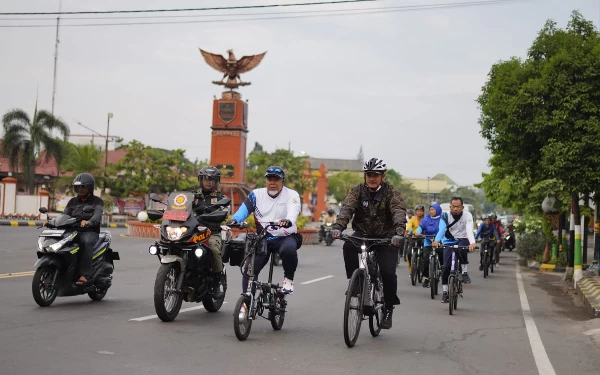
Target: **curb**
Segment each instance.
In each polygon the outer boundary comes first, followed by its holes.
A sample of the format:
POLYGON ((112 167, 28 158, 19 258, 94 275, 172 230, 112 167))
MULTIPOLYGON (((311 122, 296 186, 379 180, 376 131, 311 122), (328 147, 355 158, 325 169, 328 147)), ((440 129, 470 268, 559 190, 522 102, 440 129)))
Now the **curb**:
MULTIPOLYGON (((29 227, 37 226, 41 226, 43 222, 44 221, 34 221, 14 220, 0 220, 0 226, 14 226, 12 227, 20 226, 31 226, 29 227)), ((127 228, 129 224, 123 223, 112 223, 107 226, 105 225, 101 225, 101 227, 120 228, 127 228)))
POLYGON ((527 267, 532 270, 540 272, 562 273, 566 272, 566 267, 562 266, 558 266, 554 264, 542 263, 537 262, 533 261, 529 261, 527 267))
POLYGON ((592 318, 600 318, 600 283, 594 278, 587 277, 582 279, 577 282, 577 291, 581 301, 588 311, 588 315, 592 318))

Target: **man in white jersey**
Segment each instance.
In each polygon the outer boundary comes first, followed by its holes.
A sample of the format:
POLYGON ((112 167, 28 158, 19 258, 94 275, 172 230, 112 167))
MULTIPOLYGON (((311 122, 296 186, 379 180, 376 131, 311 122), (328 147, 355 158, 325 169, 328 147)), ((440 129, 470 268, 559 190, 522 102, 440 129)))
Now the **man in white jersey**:
MULTIPOLYGON (((473 251, 476 246, 473 231, 473 220, 472 216, 468 211, 464 211, 463 199, 459 197, 453 197, 451 201, 450 214, 444 213, 440 221, 438 233, 433 244, 434 249, 441 242, 446 246, 452 245, 465 246, 469 246, 469 251, 473 251)), ((442 276, 443 293, 441 303, 448 303, 448 280, 451 268, 452 248, 444 248, 444 256, 442 276)), ((460 249, 463 282, 467 284, 472 283, 467 273, 468 265, 468 251, 460 249)))
MULTIPOLYGON (((227 224, 230 225, 242 222, 252 213, 254 213, 257 230, 263 229, 261 223, 278 222, 281 228, 275 229, 267 228, 267 254, 256 254, 254 273, 256 277, 268 262, 271 252, 279 253, 284 271, 283 292, 287 294, 292 294, 294 289, 293 281, 298 262, 297 251, 299 244, 296 236, 297 232, 296 222, 301 210, 300 198, 297 192, 284 186, 285 178, 284 170, 278 166, 270 166, 265 173, 266 184, 265 188, 254 189, 227 224)), ((244 270, 242 284, 244 294, 248 284, 248 272, 249 262, 247 262, 244 270)))

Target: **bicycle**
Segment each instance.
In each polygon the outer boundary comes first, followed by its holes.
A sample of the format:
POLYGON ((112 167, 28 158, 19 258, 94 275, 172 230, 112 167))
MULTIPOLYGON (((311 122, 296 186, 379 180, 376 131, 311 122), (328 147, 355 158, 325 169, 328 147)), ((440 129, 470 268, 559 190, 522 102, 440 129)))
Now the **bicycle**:
MULTIPOLYGON (((439 283, 441 279, 441 272, 442 272, 438 254, 437 253, 437 249, 432 247, 432 250, 429 256, 430 257, 429 266, 430 287, 430 291, 431 299, 435 299, 435 296, 439 294, 439 283)), ((432 243, 435 238, 435 236, 424 236, 432 243)))
POLYGON ((458 296, 463 297, 462 293, 463 293, 462 285, 463 279, 461 271, 460 253, 457 252, 460 250, 467 249, 468 251, 469 247, 468 246, 448 245, 444 245, 444 248, 448 248, 452 249, 451 266, 450 274, 448 279, 449 313, 452 316, 455 309, 456 311, 458 304, 458 296))
POLYGON ((244 276, 243 268, 250 256, 248 271, 249 280, 247 286, 247 291, 240 296, 237 301, 234 310, 234 331, 237 338, 242 341, 246 340, 250 333, 253 321, 259 316, 270 321, 274 330, 281 330, 285 317, 287 302, 281 285, 272 283, 273 270, 276 261, 275 256, 276 252, 271 252, 270 257, 270 264, 268 282, 263 283, 255 279, 254 270, 257 251, 261 254, 268 252, 266 237, 268 228, 278 229, 280 227, 277 222, 262 223, 263 227, 261 233, 248 235, 248 223, 230 225, 230 227, 235 227, 246 229, 246 236, 245 251, 246 255, 240 265, 240 270, 244 276), (268 310, 268 317, 263 316, 265 310, 268 310))
POLYGON ((356 236, 343 235, 340 239, 343 241, 349 241, 361 249, 359 264, 359 268, 354 271, 349 281, 344 308, 344 325, 343 329, 345 342, 348 347, 353 347, 357 341, 362 321, 368 317, 370 333, 373 337, 377 337, 381 330, 381 325, 383 318, 383 310, 384 306, 383 295, 383 285, 377 261, 376 252, 370 250, 375 246, 386 245, 391 243, 390 239, 356 237, 356 236), (356 319, 350 322, 350 314, 352 310, 356 310, 356 319), (355 303, 353 306, 353 299, 355 303))
POLYGON ((490 270, 492 274, 494 271, 494 267, 493 252, 495 248, 495 240, 487 240, 482 242, 482 248, 483 254, 482 263, 484 278, 488 277, 490 270), (492 248, 492 255, 490 255, 489 249, 492 248))
POLYGON ((422 283, 423 275, 423 265, 422 261, 423 251, 423 237, 413 237, 412 240, 413 248, 412 246, 410 265, 410 270, 411 282, 414 287, 418 279, 418 283, 422 283))

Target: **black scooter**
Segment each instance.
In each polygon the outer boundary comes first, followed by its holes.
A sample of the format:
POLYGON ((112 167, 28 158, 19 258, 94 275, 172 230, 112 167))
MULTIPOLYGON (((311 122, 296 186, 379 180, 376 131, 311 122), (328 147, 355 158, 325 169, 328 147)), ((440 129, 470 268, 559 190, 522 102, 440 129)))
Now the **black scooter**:
MULTIPOLYGON (((111 232, 101 232, 99 238, 94 247, 92 258, 92 269, 93 273, 86 284, 77 286, 76 282, 79 276, 76 270, 79 248, 77 227, 81 221, 91 218, 95 207, 84 207, 82 217, 73 217, 63 214, 47 222, 46 227, 40 234, 38 242, 37 261, 35 265, 36 270, 32 282, 32 292, 35 302, 42 307, 50 306, 57 296, 73 296, 87 294, 93 301, 101 301, 112 284, 112 275, 114 268, 113 260, 120 260, 119 254, 111 249, 111 232)), ((43 207, 38 210, 45 214, 48 210, 43 207)))

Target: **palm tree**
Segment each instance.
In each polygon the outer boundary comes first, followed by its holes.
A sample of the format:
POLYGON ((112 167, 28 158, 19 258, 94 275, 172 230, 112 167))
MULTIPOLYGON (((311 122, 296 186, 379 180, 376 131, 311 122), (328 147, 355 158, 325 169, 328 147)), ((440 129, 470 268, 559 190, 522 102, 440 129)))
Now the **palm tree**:
POLYGON ((53 157, 60 159, 62 152, 62 145, 59 139, 53 138, 52 131, 56 129, 65 140, 70 132, 67 124, 44 109, 38 112, 36 104, 32 120, 26 112, 20 109, 14 109, 6 113, 3 117, 4 138, 2 146, 2 154, 9 159, 10 168, 15 171, 20 167, 26 179, 30 195, 34 193, 35 172, 36 162, 42 152, 46 150, 45 159, 46 163, 53 157))
POLYGON ((94 175, 97 184, 99 183, 103 183, 104 179, 101 175, 102 169, 100 163, 104 155, 100 148, 95 147, 93 144, 85 145, 75 145, 65 141, 64 146, 62 160, 60 167, 63 171, 72 172, 72 177, 62 177, 57 180, 57 186, 69 185, 72 181, 73 177, 80 173, 89 173, 94 175))

